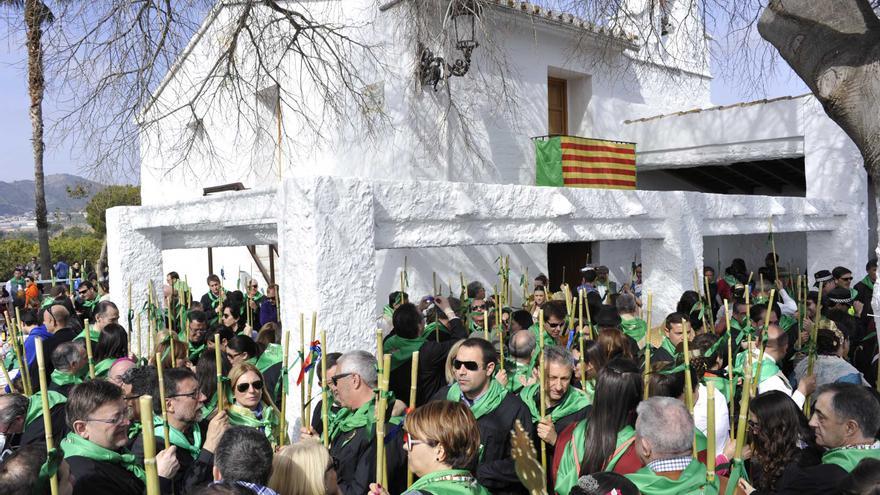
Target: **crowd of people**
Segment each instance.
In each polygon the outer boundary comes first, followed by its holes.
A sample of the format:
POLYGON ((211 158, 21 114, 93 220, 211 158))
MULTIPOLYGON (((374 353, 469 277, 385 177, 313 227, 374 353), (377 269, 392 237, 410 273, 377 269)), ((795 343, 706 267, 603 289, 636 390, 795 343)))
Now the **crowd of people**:
POLYGON ((160 313, 151 320, 148 355, 132 353, 133 323, 124 326, 116 305, 83 281, 75 298, 61 282, 40 298, 38 308, 20 311, 21 357, 7 352, 3 364, 12 381, 0 397, 0 494, 48 493, 53 474, 61 494, 132 494, 146 491, 147 428, 155 442, 155 463, 161 493, 186 494, 526 494, 628 494, 877 493, 880 488, 880 397, 876 391, 879 347, 870 306, 878 263, 872 259, 858 285, 849 269, 838 267, 807 278, 784 272, 771 257, 754 273, 736 258, 720 278, 707 266, 701 289, 682 293, 675 312, 654 319, 641 292, 641 266, 634 267, 632 280, 618 288, 603 267, 585 267, 579 286, 552 285, 545 275, 536 278, 522 307, 511 307, 477 281, 463 286, 459 298, 433 294, 416 299, 402 291, 391 292, 384 313, 382 344, 391 366, 367 349, 301 356, 300 368, 319 359, 327 374, 315 373, 325 399, 308 400, 297 432, 281 417, 295 377, 284 365, 275 285, 260 293, 257 283, 247 282, 245 292, 226 290, 217 276, 207 277, 208 292, 196 300, 174 272, 168 274, 160 313), (41 392, 35 342, 39 338, 46 360, 47 390, 41 392), (533 444, 534 451, 514 455, 515 429, 533 444), (137 401, 145 394, 153 397, 153 416, 141 417, 137 401), (46 452, 46 423, 50 424, 55 448, 46 452), (40 405, 45 396, 51 413, 45 423, 40 405))

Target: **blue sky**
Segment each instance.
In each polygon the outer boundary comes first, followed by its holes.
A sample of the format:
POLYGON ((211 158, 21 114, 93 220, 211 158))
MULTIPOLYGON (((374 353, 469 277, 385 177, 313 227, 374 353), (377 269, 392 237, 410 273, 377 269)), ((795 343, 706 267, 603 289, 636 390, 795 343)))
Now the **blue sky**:
MULTIPOLYGON (((13 35, 2 41, 0 48, 0 129, 0 142, 4 151, 0 154, 0 180, 7 182, 32 178, 32 164, 31 127, 28 112, 28 99, 23 61, 26 55, 23 48, 12 43, 21 41, 13 35)), ((756 96, 753 91, 738 87, 738 81, 716 78, 713 82, 712 97, 714 104, 728 104, 765 97, 769 98, 788 95, 798 95, 808 92, 807 88, 785 64, 780 63, 773 80, 767 82, 766 94, 756 96)), ((47 141, 44 169, 47 174, 58 173, 80 173, 79 164, 67 146, 47 141)), ((44 113, 51 114, 51 99, 47 99, 44 113)))

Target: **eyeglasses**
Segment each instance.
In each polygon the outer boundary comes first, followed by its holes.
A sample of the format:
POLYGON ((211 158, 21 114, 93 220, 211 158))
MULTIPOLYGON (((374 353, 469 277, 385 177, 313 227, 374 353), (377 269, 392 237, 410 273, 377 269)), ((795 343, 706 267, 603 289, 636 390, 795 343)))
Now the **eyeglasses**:
POLYGON ((338 381, 346 377, 353 375, 355 373, 341 373, 343 374, 338 374, 331 377, 330 380, 334 387, 338 386, 338 381))
POLYGON ((545 322, 545 325, 551 328, 559 328, 564 326, 565 324, 564 320, 563 322, 555 323, 545 322))
POLYGON ((407 451, 412 451, 413 446, 422 444, 431 446, 436 445, 431 442, 412 439, 414 438, 408 432, 404 432, 404 444, 407 451))
POLYGON ((234 353, 226 353, 226 355, 229 361, 234 361, 235 359, 243 354, 245 354, 244 352, 240 353, 236 353, 232 352, 234 353))
POLYGON ((140 399, 139 398, 144 394, 140 394, 136 395, 133 395, 123 396, 123 399, 127 401, 140 399))
MULTIPOLYGON (((166 398, 187 397, 189 397, 193 399, 197 399, 199 394, 201 393, 200 389, 197 389, 189 393, 181 394, 177 394, 166 396, 166 398)), ((245 390, 241 390, 242 392, 245 390)))
POLYGON ((247 391, 251 386, 256 391, 262 390, 263 386, 263 382, 259 380, 251 383, 240 383, 236 385, 236 389, 239 393, 243 393, 247 391))
POLYGON ((472 361, 460 361, 454 358, 452 365, 455 370, 459 370, 463 366, 470 371, 475 371, 479 370, 479 363, 472 361))
POLYGON ((751 431, 755 431, 759 430, 759 424, 756 422, 751 420, 747 420, 748 428, 751 431))
POLYGON ((116 415, 114 418, 108 419, 90 418, 86 418, 85 421, 90 422, 99 422, 108 424, 116 426, 128 420, 129 418, 127 414, 124 412, 116 415))

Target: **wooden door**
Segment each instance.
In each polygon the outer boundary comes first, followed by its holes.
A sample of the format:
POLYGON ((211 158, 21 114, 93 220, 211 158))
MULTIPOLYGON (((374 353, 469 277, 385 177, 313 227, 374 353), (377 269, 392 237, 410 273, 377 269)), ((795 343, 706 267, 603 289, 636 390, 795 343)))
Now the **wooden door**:
POLYGON ((568 135, 567 97, 567 80, 548 77, 548 134, 553 135, 568 135))

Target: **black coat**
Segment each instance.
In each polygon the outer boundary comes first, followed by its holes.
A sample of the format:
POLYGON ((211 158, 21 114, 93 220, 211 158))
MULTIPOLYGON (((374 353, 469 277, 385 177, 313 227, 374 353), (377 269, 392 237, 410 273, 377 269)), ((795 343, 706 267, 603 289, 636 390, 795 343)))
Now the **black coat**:
POLYGON ((822 464, 818 454, 810 449, 801 450, 801 455, 786 466, 775 484, 775 489, 771 491, 763 490, 755 490, 754 495, 767 495, 771 494, 780 495, 832 495, 841 493, 840 489, 844 480, 848 477, 848 473, 839 466, 831 464, 822 464))
MULTIPOLYGON (((535 430, 528 407, 516 395, 508 393, 496 409, 478 419, 477 423, 480 433, 480 441, 483 448, 482 456, 477 468, 476 475, 479 483, 493 494, 523 494, 527 492, 518 479, 511 453, 511 434, 516 420, 520 421, 527 435, 531 438, 535 438, 535 430)), ((449 385, 440 389, 431 400, 446 400, 449 385)))
MULTIPOLYGON (((195 488, 213 480, 213 474, 212 470, 214 460, 213 453, 202 449, 198 457, 194 460, 189 452, 178 447, 174 453, 180 467, 173 481, 174 488, 173 493, 181 495, 189 493, 195 488)), ((144 454, 143 441, 144 441, 142 431, 130 444, 130 450, 137 457, 139 462, 143 463, 144 454)), ((160 478, 161 490, 162 494, 171 493, 171 480, 160 478)), ((157 453, 164 448, 164 439, 156 436, 155 440, 157 453)), ((202 428, 203 440, 206 433, 206 429, 202 428)))
MULTIPOLYGON (((444 341, 438 342, 429 339, 420 347, 419 354, 418 385, 415 405, 420 406, 429 401, 437 391, 446 385, 445 369, 447 357, 452 346, 459 340, 467 338, 467 331, 459 318, 455 318, 449 321, 450 338, 444 341)), ((389 389, 395 394, 395 398, 408 404, 410 395, 412 362, 409 360, 390 373, 389 389)), ((394 335, 394 330, 390 335, 394 335)))
MULTIPOLYGON (((313 412, 311 422, 310 424, 312 428, 319 436, 323 433, 322 406, 322 400, 319 400, 313 412)), ((331 403, 329 412, 337 412, 340 408, 338 405, 331 403)))
MULTIPOLYGON (((53 443, 57 446, 60 441, 66 436, 69 430, 66 421, 66 409, 65 404, 58 404, 50 410, 50 415, 53 433, 53 443)), ((33 443, 40 443, 45 444, 45 429, 42 414, 25 427, 21 437, 20 445, 23 446, 33 443)))
POLYGON ((140 494, 145 492, 145 484, 132 473, 120 465, 111 463, 97 461, 81 456, 66 457, 70 468, 70 472, 74 480, 73 495, 119 495, 140 494))
MULTIPOLYGON (((346 433, 339 433, 330 445, 330 455, 338 461, 337 480, 341 493, 348 494, 366 494, 369 490, 369 485, 376 480, 376 445, 375 424, 370 434, 367 436, 366 427, 358 428, 346 433)), ((400 427, 387 423, 385 448, 386 458, 386 470, 388 478, 388 490, 392 495, 402 493, 406 490, 407 468, 406 454, 403 448, 403 433, 400 427)))

